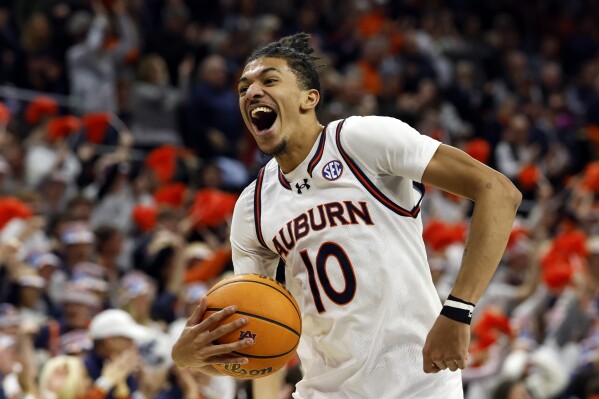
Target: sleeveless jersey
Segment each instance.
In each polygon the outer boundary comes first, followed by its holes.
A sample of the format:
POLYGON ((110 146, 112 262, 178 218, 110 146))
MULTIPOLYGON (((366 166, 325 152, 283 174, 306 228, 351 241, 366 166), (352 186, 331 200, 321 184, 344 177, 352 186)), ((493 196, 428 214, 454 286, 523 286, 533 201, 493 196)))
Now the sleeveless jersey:
POLYGON ((422 238, 422 223, 419 214, 424 188, 420 181, 425 169, 440 143, 420 133, 393 117, 354 117, 330 123, 323 131, 305 160, 291 173, 283 174, 275 160, 271 160, 260 172, 256 181, 244 190, 237 203, 233 218, 231 240, 235 273, 260 273, 273 277, 280 258, 285 262, 286 285, 297 300, 302 313, 303 331, 298 351, 304 371, 304 379, 296 385, 295 399, 375 398, 380 399, 413 398, 462 398, 461 373, 446 370, 435 374, 423 373, 422 350, 428 332, 439 314, 442 305, 432 281, 422 238))

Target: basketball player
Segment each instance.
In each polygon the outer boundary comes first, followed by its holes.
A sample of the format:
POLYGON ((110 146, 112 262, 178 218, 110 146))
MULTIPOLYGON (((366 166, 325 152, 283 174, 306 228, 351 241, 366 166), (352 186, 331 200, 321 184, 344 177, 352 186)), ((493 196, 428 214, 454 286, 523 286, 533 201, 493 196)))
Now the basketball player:
MULTIPOLYGON (((244 190, 236 205, 232 225, 231 240, 235 273, 257 273, 274 276, 280 258, 285 262, 286 284, 300 305, 303 321, 302 339, 298 349, 304 372, 303 380, 297 384, 294 399, 341 398, 463 398, 460 369, 466 367, 472 311, 496 269, 507 242, 521 195, 507 178, 455 148, 437 142, 396 119, 384 117, 352 117, 322 125, 315 114, 320 102, 320 84, 307 34, 296 34, 256 50, 249 58, 238 84, 240 110, 261 151, 274 157, 260 172, 256 181, 244 190), (423 241, 420 208, 426 184, 472 199, 475 205, 461 268, 450 297, 442 305, 432 282, 423 241)), ((247 360, 232 353, 252 344, 250 339, 227 345, 212 345, 212 340, 242 325, 240 320, 210 331, 217 322, 235 312, 231 307, 198 324, 207 305, 203 299, 172 352, 178 366, 199 367, 210 373, 209 363, 243 363, 247 360)))

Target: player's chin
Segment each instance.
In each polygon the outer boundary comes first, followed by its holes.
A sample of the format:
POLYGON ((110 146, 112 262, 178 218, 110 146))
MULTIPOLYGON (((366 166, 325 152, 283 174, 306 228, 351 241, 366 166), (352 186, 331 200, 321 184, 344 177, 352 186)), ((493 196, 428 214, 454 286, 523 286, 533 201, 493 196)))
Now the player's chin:
POLYGON ((281 139, 274 143, 271 142, 263 144, 258 143, 258 146, 261 152, 269 156, 275 156, 282 155, 286 150, 287 146, 287 142, 285 139, 281 139))

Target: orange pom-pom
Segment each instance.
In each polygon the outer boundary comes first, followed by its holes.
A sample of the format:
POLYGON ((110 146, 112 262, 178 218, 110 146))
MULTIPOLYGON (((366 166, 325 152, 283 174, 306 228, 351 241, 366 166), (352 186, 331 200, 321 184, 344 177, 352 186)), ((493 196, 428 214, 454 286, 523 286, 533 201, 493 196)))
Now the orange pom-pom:
POLYGON ((588 164, 585 169, 582 181, 582 187, 590 191, 595 192, 599 192, 599 161, 595 161, 588 164))
POLYGON ((491 152, 491 148, 488 142, 483 139, 477 138, 469 141, 466 145, 464 149, 465 152, 478 161, 486 164, 490 157, 491 152))
POLYGON ((588 254, 587 241, 587 237, 585 233, 579 230, 573 230, 561 234, 555 237, 552 245, 555 250, 567 254, 574 254, 585 258, 588 254))
POLYGON ((136 205, 133 209, 132 214, 132 218, 137 227, 142 231, 147 232, 152 230, 156 227, 158 210, 154 207, 141 205, 136 205))
POLYGON ((147 156, 145 160, 145 165, 154 172, 159 182, 162 184, 169 182, 174 176, 176 169, 177 149, 172 146, 162 146, 151 151, 147 156))
POLYGON ((30 102, 25 112, 25 120, 29 125, 34 126, 38 124, 45 118, 57 115, 59 111, 59 107, 57 102, 51 97, 47 96, 37 96, 34 100, 30 102))
POLYGON ((72 116, 65 116, 61 117, 55 118, 48 123, 47 130, 47 136, 50 142, 55 142, 65 138, 70 134, 79 131, 81 127, 81 123, 79 118, 72 116))
POLYGON ((536 187, 539 180, 541 176, 541 172, 536 166, 531 164, 532 165, 527 165, 522 168, 518 174, 517 177, 521 187, 525 190, 532 190, 536 187))
POLYGON ((216 227, 225 221, 233 212, 235 204, 237 200, 237 196, 214 189, 202 189, 196 193, 193 204, 190 210, 191 218, 196 221, 196 227, 216 227))
POLYGON ((105 138, 106 132, 110 125, 110 114, 103 112, 99 112, 97 113, 92 113, 84 115, 82 119, 83 125, 86 130, 86 138, 89 143, 98 144, 103 143, 105 138))
POLYGON ((11 113, 9 109, 4 103, 0 103, 0 124, 6 124, 10 121, 11 113))
POLYGON ((515 245, 523 238, 531 236, 529 231, 525 229, 520 227, 515 227, 510 233, 510 235, 508 240, 507 247, 509 249, 511 248, 515 245))
POLYGON ((186 185, 182 183, 173 183, 158 188, 154 193, 154 198, 157 204, 167 205, 178 208, 182 206, 185 198, 185 193, 187 189, 186 185))
POLYGON ((547 267, 543 269, 542 274, 542 278, 549 289, 553 290, 560 290, 564 288, 569 285, 572 279, 574 272, 572 267, 569 262, 561 264, 561 266, 547 267))
POLYGON ((464 242, 467 230, 466 224, 462 223, 450 225, 438 220, 431 220, 425 227, 423 231, 423 238, 425 242, 433 251, 438 252, 445 250, 448 246, 458 242, 464 242))
POLYGON ((0 229, 4 228, 8 222, 15 218, 27 219, 33 214, 30 208, 26 204, 19 200, 13 197, 5 197, 0 199, 0 229))

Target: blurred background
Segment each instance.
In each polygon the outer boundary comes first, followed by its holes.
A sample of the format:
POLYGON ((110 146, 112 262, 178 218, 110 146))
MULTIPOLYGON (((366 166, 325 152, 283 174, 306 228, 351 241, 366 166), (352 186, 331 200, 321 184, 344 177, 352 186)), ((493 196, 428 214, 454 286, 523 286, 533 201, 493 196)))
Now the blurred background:
MULTIPOLYGON (((169 353, 194 305, 212 284, 232 272, 229 232, 229 219, 237 196, 269 159, 257 150, 239 115, 236 82, 250 50, 291 33, 308 31, 317 54, 323 89, 321 123, 353 115, 382 115, 400 118, 424 134, 459 148, 509 177, 525 195, 499 270, 474 312, 469 367, 462 372, 466 398, 598 399, 599 393, 599 2, 591 0, 446 0, 3 0, 0 4, 0 398, 104 398, 109 397, 240 399, 253 397, 251 385, 226 377, 212 378, 173 367, 169 353), (117 326, 128 326, 128 338, 117 326)), ((423 207, 424 236, 434 281, 442 301, 448 295, 459 267, 472 204, 467 200, 429 188, 423 207)), ((297 358, 289 364, 279 398, 288 398, 302 373, 297 358)))

